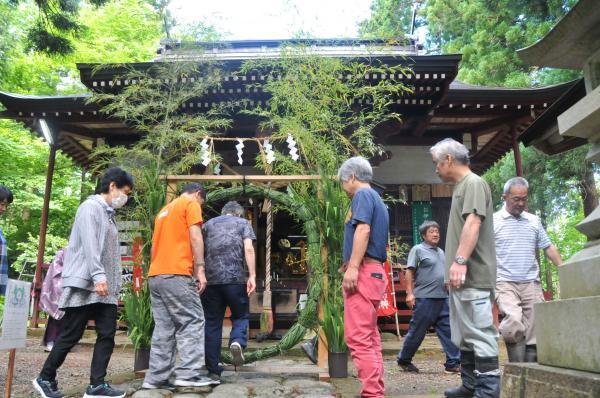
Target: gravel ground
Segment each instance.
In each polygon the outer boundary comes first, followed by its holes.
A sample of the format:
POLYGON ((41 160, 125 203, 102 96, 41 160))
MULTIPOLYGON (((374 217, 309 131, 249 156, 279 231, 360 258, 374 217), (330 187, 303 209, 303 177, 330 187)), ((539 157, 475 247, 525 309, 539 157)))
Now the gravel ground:
MULTIPOLYGON (((394 349, 402 344, 395 341, 384 342, 384 350, 386 397, 432 397, 442 397, 444 389, 460 384, 460 376, 446 374, 443 367, 444 357, 436 337, 428 335, 413 362, 420 370, 418 374, 404 372, 396 366, 394 349)), ((94 333, 86 332, 85 343, 76 346, 74 351, 69 354, 65 362, 58 372, 58 380, 61 391, 71 397, 81 397, 89 379, 89 368, 93 349, 94 333)), ((28 338, 27 347, 17 351, 12 393, 12 397, 35 397, 31 382, 38 374, 47 356, 40 344, 40 337, 34 336, 28 338)), ((115 385, 134 377, 132 372, 134 352, 131 346, 122 344, 128 340, 121 331, 108 370, 108 380, 115 385)), ((353 397, 357 395, 360 385, 351 361, 349 361, 349 369, 350 377, 346 379, 332 379, 339 397, 353 397)), ((8 359, 8 352, 2 351, 0 355, 0 389, 2 394, 5 383, 8 359)), ((309 364, 308 360, 297 352, 297 355, 287 356, 281 359, 291 360, 300 364, 309 364)), ((505 362, 503 345, 500 350, 501 354, 501 363, 505 362)))
MULTIPOLYGON (((12 392, 12 397, 25 397, 36 396, 31 382, 39 373, 48 353, 44 352, 43 348, 40 344, 40 337, 33 336, 28 339, 26 348, 17 350, 12 392)), ((68 355, 66 360, 58 372, 57 378, 60 389, 64 392, 76 390, 82 391, 79 396, 83 396, 83 390, 89 381, 89 372, 93 348, 92 344, 80 344, 68 355)), ((109 366, 108 375, 114 375, 132 371, 134 354, 132 348, 116 347, 109 366)), ((3 393, 6 380, 8 361, 8 352, 3 350, 0 354, 0 385, 3 393)))

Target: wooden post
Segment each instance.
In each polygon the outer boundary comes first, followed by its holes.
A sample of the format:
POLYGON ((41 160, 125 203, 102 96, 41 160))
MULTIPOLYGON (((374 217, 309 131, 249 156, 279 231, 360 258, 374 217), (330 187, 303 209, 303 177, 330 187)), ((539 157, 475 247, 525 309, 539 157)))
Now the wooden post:
POLYGON ((38 247, 37 260, 33 284, 32 297, 33 295, 33 312, 30 327, 37 328, 39 320, 39 304, 42 280, 42 267, 44 260, 46 237, 47 227, 48 221, 49 205, 51 193, 57 147, 50 143, 50 149, 44 197, 41 219, 38 247))
MULTIPOLYGON (((319 301, 319 307, 318 316, 320 321, 324 321, 324 305, 328 292, 328 252, 327 247, 321 246, 320 254, 322 266, 324 271, 323 274, 322 286, 323 288, 321 297, 319 301)), ((322 369, 328 368, 328 343, 322 327, 319 331, 317 366, 322 369)), ((329 374, 327 373, 319 376, 320 380, 324 381, 329 379, 329 374)))
POLYGON ((516 175, 522 178, 523 174, 522 161, 518 139, 517 128, 514 123, 511 127, 512 142, 514 157, 515 159, 516 175))
POLYGON ((476 134, 471 133, 471 153, 474 153, 478 151, 478 135, 476 134))
POLYGON ((16 354, 16 349, 10 349, 9 354, 9 359, 6 380, 4 398, 10 398, 11 396, 12 385, 14 373, 15 360, 16 354))
POLYGON ((168 179, 167 186, 166 199, 166 203, 170 203, 171 201, 175 199, 177 191, 177 183, 173 181, 169 180, 168 179))

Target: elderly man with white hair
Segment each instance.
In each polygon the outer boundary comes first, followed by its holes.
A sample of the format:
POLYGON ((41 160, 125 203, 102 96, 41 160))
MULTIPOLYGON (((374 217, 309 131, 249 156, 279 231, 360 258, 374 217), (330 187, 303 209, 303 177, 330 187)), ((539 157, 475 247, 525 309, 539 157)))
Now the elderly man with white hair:
POLYGON ((343 282, 344 304, 344 330, 347 344, 362 384, 361 397, 375 397, 380 398, 384 396, 383 365, 380 336, 377 326, 377 309, 385 291, 387 280, 383 264, 387 257, 386 248, 388 239, 389 219, 388 211, 380 195, 369 186, 373 175, 371 166, 367 160, 361 157, 353 157, 344 162, 339 169, 338 177, 346 194, 353 200, 345 221, 342 270, 344 274, 343 282))
POLYGON ((504 207, 494 214, 494 226, 497 264, 496 301, 500 311, 504 316, 499 329, 505 341, 510 362, 537 362, 537 355, 534 316, 534 304, 544 301, 540 280, 540 270, 536 255, 536 250, 543 250, 548 258, 557 266, 563 266, 559 251, 551 242, 539 218, 526 211, 529 185, 523 177, 513 177, 506 182, 503 192, 504 207))
POLYGON ((454 183, 454 188, 447 232, 446 249, 446 279, 449 283, 450 320, 452 341, 461 350, 461 372, 462 386, 445 390, 445 396, 455 398, 475 397, 480 398, 498 398, 500 393, 500 373, 498 361, 498 333, 493 323, 492 308, 496 278, 496 261, 493 222, 493 203, 490 188, 485 181, 470 170, 469 152, 463 144, 448 138, 439 142, 430 149, 437 173, 443 181, 454 183))

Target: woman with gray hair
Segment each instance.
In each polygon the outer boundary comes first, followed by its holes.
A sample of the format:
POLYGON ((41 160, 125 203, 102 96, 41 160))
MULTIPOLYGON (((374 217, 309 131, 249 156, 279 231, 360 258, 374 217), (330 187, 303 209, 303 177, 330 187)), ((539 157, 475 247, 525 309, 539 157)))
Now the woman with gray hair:
POLYGON ((342 273, 344 272, 343 284, 344 300, 344 332, 351 355, 358 372, 358 377, 362 383, 361 397, 384 397, 383 366, 380 335, 377 326, 377 309, 385 291, 387 279, 383 264, 387 256, 386 247, 388 239, 389 220, 388 211, 378 193, 369 184, 373 176, 372 169, 368 161, 361 157, 353 157, 343 163, 338 172, 338 177, 346 194, 352 199, 351 207, 346 218, 344 234, 342 273))

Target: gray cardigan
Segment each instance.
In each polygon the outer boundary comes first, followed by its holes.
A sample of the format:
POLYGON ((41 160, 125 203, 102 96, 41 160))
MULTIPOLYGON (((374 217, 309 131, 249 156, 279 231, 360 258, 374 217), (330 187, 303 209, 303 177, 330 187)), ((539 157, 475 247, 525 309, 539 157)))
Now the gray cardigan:
MULTIPOLYGON (((107 280, 107 270, 102 260, 105 255, 109 253, 113 256, 119 254, 119 246, 116 223, 114 217, 114 209, 108 205, 100 195, 89 196, 78 208, 72 228, 67 251, 64 262, 63 275, 63 287, 74 287, 94 291, 94 285, 99 282, 107 280), (114 239, 106 239, 109 229, 114 229, 114 239)), ((117 261, 120 264, 120 257, 117 261)))

